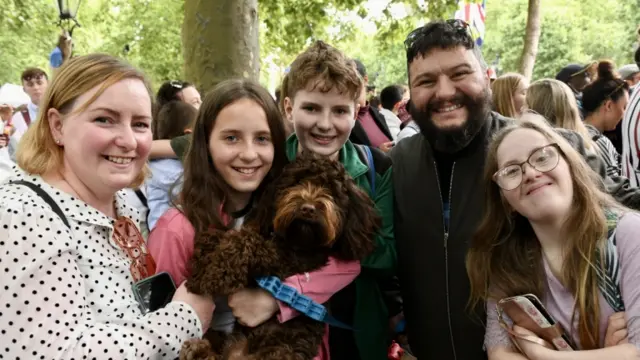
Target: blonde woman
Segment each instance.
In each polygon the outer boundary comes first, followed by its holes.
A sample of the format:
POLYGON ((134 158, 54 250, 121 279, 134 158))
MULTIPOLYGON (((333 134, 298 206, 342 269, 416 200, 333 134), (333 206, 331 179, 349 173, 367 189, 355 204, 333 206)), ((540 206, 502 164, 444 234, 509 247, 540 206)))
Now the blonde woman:
POLYGON ((149 87, 142 72, 116 58, 97 54, 74 58, 62 66, 44 96, 37 121, 28 130, 20 142, 17 157, 18 168, 0 188, 0 345, 0 358, 55 359, 108 358, 117 359, 175 359, 184 340, 200 336, 210 323, 213 306, 212 299, 188 293, 183 283, 177 290, 172 301, 161 310, 143 315, 133 294, 132 283, 154 273, 155 266, 138 231, 139 215, 127 201, 122 189, 140 185, 145 177, 145 167, 152 140, 150 128, 152 107, 149 87))
POLYGON ((590 139, 589 133, 581 119, 577 102, 573 93, 569 86, 562 82, 554 79, 544 79, 533 82, 529 87, 525 99, 525 107, 543 116, 552 126, 572 130, 582 136, 586 150, 595 151, 595 147, 593 143, 590 139))
POLYGON ((497 78, 491 85, 493 105, 494 109, 493 110, 506 117, 515 118, 521 114, 525 102, 525 98, 529 84, 527 78, 520 74, 516 73, 507 73, 497 78))
MULTIPOLYGON (((567 141, 550 127, 540 115, 525 114, 519 123, 501 131, 489 147, 484 175, 485 212, 479 227, 471 242, 467 257, 467 270, 471 286, 471 305, 487 301, 487 315, 485 343, 489 360, 618 359, 640 359, 640 231, 640 215, 617 204, 611 197, 600 190, 600 180, 567 141), (567 331, 577 351, 571 352, 555 351, 534 342, 517 340, 524 354, 520 354, 511 341, 508 332, 499 323, 496 306, 498 299, 533 293, 544 303, 550 315, 567 331), (619 307, 627 308, 623 318, 627 321, 628 339, 610 343, 609 319, 619 307), (619 282, 600 290, 597 269, 600 265, 598 252, 608 259, 606 264, 615 270, 619 282), (614 235, 608 235, 609 225, 614 235)), ((515 327, 514 332, 524 335, 533 335, 524 329, 515 327)))

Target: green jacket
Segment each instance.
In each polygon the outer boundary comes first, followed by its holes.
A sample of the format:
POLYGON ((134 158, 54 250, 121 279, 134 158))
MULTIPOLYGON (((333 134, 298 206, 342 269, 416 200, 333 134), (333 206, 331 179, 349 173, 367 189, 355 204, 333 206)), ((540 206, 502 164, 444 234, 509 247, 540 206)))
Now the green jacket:
MULTIPOLYGON (((373 200, 382 217, 382 228, 376 239, 377 247, 374 253, 361 263, 361 274, 355 279, 356 289, 356 306, 354 320, 354 326, 357 331, 355 335, 361 359, 366 360, 386 360, 388 347, 390 339, 389 326, 389 316, 382 292, 378 284, 389 280, 395 274, 396 264, 396 252, 393 225, 393 200, 392 167, 388 168, 383 175, 376 174, 376 196, 373 200)), ((339 159, 358 186, 371 196, 371 188, 369 182, 369 167, 359 159, 357 148, 348 140, 340 150, 339 159)), ((293 135, 288 138, 286 145, 287 158, 291 161, 295 159, 298 148, 298 138, 293 135)))

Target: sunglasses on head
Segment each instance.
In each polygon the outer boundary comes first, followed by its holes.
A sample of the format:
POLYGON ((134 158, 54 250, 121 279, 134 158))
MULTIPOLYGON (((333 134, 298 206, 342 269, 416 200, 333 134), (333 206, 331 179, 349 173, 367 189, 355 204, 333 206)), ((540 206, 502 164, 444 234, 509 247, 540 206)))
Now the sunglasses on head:
MULTIPOLYGON (((405 50, 412 48, 415 43, 420 40, 424 38, 433 34, 434 30, 440 28, 434 24, 420 27, 412 31, 407 37, 404 42, 405 50)), ((470 26, 467 22, 459 19, 450 19, 445 21, 446 24, 452 27, 459 33, 468 36, 473 42, 470 26)))
POLYGON ((173 80, 168 83, 173 87, 178 89, 182 89, 183 87, 183 82, 177 80, 173 80))

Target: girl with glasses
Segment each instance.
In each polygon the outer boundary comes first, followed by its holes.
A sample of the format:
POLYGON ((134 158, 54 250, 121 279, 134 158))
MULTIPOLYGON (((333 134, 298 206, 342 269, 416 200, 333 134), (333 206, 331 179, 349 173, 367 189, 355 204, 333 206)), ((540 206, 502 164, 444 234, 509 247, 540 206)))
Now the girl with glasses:
MULTIPOLYGON (((525 113, 519 123, 500 132, 490 146, 485 169, 485 215, 471 243, 467 258, 467 270, 471 285, 471 306, 487 301, 485 345, 490 360, 532 359, 640 359, 637 347, 640 343, 640 237, 640 215, 618 204, 601 190, 601 182, 576 151, 538 115, 525 113), (574 344, 575 352, 560 352, 526 340, 514 339, 523 353, 519 352, 509 336, 509 331, 500 325, 495 305, 500 299, 530 293, 540 298, 552 318, 562 326, 574 344), (611 315, 622 310, 626 312, 612 317, 622 322, 622 333, 612 336, 614 327, 608 327, 611 315)), ((528 330, 515 326, 510 330, 522 336, 533 335, 528 330)))

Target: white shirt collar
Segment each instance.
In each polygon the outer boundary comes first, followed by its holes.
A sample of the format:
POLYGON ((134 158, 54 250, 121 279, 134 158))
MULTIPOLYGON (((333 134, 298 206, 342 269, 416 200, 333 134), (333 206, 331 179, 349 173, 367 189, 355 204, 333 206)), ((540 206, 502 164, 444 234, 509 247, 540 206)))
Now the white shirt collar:
POLYGON ((32 121, 35 121, 39 110, 39 106, 30 101, 27 105, 31 118, 32 116, 32 121))

